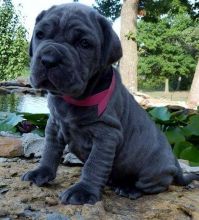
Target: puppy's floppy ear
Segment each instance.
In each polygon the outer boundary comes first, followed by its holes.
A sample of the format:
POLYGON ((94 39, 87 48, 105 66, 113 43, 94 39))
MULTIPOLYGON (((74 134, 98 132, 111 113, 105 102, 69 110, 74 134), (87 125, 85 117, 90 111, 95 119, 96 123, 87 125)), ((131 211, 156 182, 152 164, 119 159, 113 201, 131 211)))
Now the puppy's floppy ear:
POLYGON ((33 56, 32 43, 32 37, 29 45, 29 56, 32 57, 33 56))
POLYGON ((112 28, 111 24, 104 17, 100 15, 99 17, 99 21, 103 34, 104 37, 102 47, 102 58, 101 56, 102 61, 102 65, 109 65, 114 63, 119 60, 122 56, 122 49, 119 37, 117 35, 112 28))
MULTIPOLYGON (((36 24, 43 18, 46 13, 46 12, 44 9, 37 17, 35 23, 36 24)), ((32 46, 32 42, 33 40, 32 37, 30 42, 29 49, 29 56, 32 57, 33 53, 32 46)))

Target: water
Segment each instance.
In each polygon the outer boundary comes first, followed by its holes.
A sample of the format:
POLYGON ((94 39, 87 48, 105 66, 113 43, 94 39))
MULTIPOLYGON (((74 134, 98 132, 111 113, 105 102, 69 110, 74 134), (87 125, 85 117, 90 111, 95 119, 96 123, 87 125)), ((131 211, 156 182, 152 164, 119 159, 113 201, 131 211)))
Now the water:
POLYGON ((49 110, 47 106, 47 99, 48 98, 44 97, 29 95, 10 94, 6 95, 0 95, 0 111, 11 112, 20 112, 39 113, 49 113, 49 110))

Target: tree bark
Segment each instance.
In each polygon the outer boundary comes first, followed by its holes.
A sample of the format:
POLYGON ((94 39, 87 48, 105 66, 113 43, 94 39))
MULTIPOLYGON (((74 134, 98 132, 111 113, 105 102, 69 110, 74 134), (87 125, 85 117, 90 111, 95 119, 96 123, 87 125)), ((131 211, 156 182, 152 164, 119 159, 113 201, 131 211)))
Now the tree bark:
POLYGON ((139 0, 124 0, 121 12, 121 40, 123 51, 123 56, 120 62, 120 70, 122 78, 122 80, 126 87, 132 92, 136 92, 137 90, 137 65, 138 61, 137 48, 136 38, 137 24, 137 18, 138 4, 139 0))
POLYGON ((195 72, 191 87, 190 92, 188 98, 188 106, 192 108, 194 108, 198 106, 199 106, 199 59, 198 61, 195 72))
POLYGON ((164 92, 168 94, 169 92, 169 79, 167 77, 165 80, 165 91, 164 92))

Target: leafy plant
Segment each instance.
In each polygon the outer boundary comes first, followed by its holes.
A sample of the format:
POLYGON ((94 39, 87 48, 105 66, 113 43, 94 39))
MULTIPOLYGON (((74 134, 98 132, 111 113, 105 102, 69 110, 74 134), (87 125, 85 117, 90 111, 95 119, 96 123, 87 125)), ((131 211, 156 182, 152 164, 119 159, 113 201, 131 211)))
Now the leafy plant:
POLYGON ((184 109, 175 111, 171 110, 167 107, 157 107, 150 109, 148 109, 148 113, 158 126, 164 132, 167 137, 169 142, 173 148, 173 151, 177 158, 185 159, 189 161, 190 165, 195 166, 199 166, 199 113, 198 111, 194 113, 190 113, 189 110, 184 109))
POLYGON ((190 15, 186 13, 175 14, 173 15, 168 14, 164 16, 157 22, 148 22, 141 20, 138 24, 137 40, 138 44, 139 60, 138 67, 139 87, 144 90, 163 89, 166 77, 170 82, 170 89, 175 90, 178 88, 182 90, 189 89, 192 81, 194 71, 196 66, 199 51, 198 44, 199 46, 198 23, 192 20, 190 15), (179 85, 179 78, 181 79, 179 85))
POLYGON ((24 113, 20 113, 0 112, 0 131, 6 131, 16 133, 14 132, 28 133, 30 132, 39 134, 40 136, 44 136, 44 132, 45 128, 48 118, 48 114, 38 114, 24 113))
POLYGON ((47 122, 49 115, 47 114, 35 114, 27 113, 23 113, 23 117, 28 121, 26 122, 29 122, 32 128, 33 128, 31 132, 34 133, 36 133, 41 136, 44 136, 44 132, 47 122))
POLYGON ((0 131, 5 131, 16 132, 17 129, 16 128, 17 124, 23 120, 22 116, 20 115, 15 114, 17 113, 12 113, 0 112, 0 131))
POLYGON ((136 37, 135 33, 132 32, 134 31, 128 31, 130 32, 126 34, 125 37, 129 40, 136 41, 136 37))
POLYGON ((121 8, 121 4, 119 0, 95 0, 95 4, 93 5, 93 9, 94 8, 100 13, 105 16, 109 19, 109 21, 113 22, 120 16, 121 8))
POLYGON ((20 11, 16 11, 12 3, 12 0, 3 0, 0 4, 0 80, 5 80, 12 79, 18 77, 21 73, 28 65, 29 60, 28 59, 28 42, 26 38, 26 30, 21 22, 21 18, 20 11))

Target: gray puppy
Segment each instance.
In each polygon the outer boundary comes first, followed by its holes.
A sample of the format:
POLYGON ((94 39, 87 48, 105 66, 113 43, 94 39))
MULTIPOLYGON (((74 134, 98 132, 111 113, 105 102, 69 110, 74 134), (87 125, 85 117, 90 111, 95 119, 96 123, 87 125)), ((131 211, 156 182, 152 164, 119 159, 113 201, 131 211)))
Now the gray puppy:
POLYGON ((165 137, 150 119, 147 114, 137 103, 121 82, 119 74, 111 65, 122 57, 122 51, 120 41, 107 20, 93 9, 77 3, 71 3, 53 7, 43 12, 37 17, 30 48, 31 64, 31 82, 34 87, 48 90, 48 101, 50 112, 50 116, 46 127, 45 148, 39 167, 23 175, 22 180, 32 182, 39 186, 43 185, 56 178, 56 172, 66 144, 68 144, 70 150, 85 163, 82 169, 80 181, 63 192, 60 197, 62 204, 81 204, 88 203, 93 204, 100 199, 102 190, 106 184, 111 185, 118 194, 132 198, 136 198, 145 193, 150 194, 165 191, 172 182, 182 185, 186 185, 194 179, 199 179, 199 176, 192 174, 184 177, 178 163, 173 154, 170 146, 165 137))

